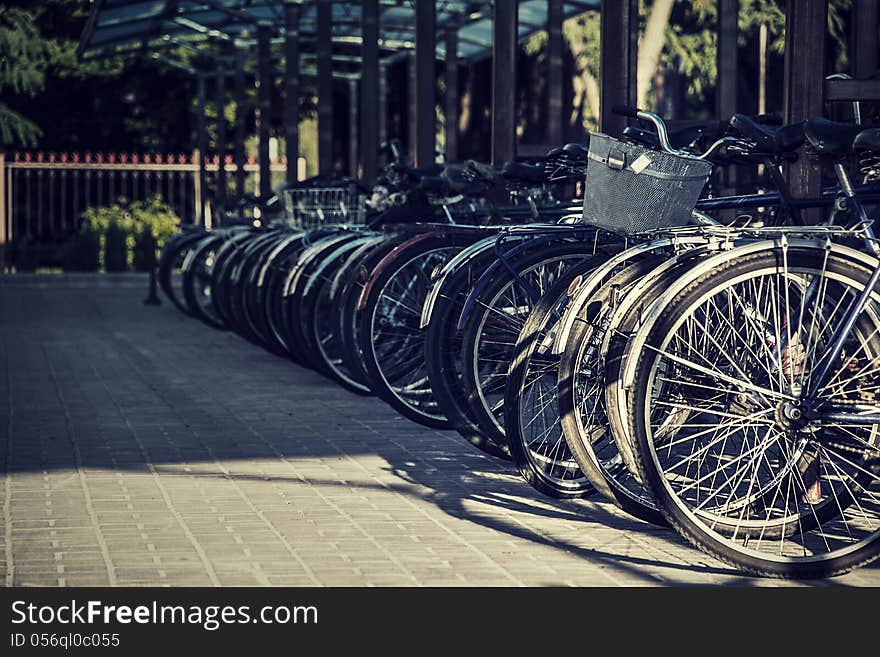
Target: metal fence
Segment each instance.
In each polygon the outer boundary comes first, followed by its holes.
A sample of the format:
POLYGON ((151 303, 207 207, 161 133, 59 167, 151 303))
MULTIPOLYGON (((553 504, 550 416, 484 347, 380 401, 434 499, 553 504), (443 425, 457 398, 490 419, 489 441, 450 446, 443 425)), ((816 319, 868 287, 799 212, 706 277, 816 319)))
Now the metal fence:
MULTIPOLYGON (((79 229, 83 212, 88 208, 142 200, 158 195, 171 206, 183 222, 194 222, 199 215, 196 208, 214 198, 220 164, 216 156, 206 158, 205 190, 200 183, 198 153, 182 154, 72 153, 23 152, 0 153, 0 248, 15 241, 60 242, 79 229)), ((259 167, 252 158, 245 165, 244 193, 252 194, 259 189, 259 167)), ((228 189, 226 197, 233 200, 240 190, 235 189, 237 166, 228 157, 224 164, 228 189)), ((271 164, 273 183, 282 182, 286 169, 286 161, 278 160, 271 164)))

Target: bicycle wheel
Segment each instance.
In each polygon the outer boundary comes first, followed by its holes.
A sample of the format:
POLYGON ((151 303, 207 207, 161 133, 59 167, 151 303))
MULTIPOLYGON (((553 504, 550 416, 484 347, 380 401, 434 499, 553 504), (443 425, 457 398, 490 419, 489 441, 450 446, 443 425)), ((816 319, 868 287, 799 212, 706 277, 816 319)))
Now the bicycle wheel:
POLYGON ((561 427, 565 440, 581 470, 600 493, 630 515, 653 524, 665 525, 666 522, 640 484, 628 470, 610 428, 604 402, 605 370, 603 347, 607 331, 613 328, 608 325, 617 297, 623 294, 657 266, 664 258, 650 255, 628 265, 604 282, 580 309, 558 366, 557 392, 561 427))
POLYGON ((232 275, 243 252, 253 241, 263 235, 262 231, 250 230, 234 236, 224 242, 216 251, 213 256, 213 262, 210 272, 210 298, 214 313, 223 323, 228 328, 235 330, 235 320, 232 313, 232 275))
POLYGON ((246 237, 248 233, 224 233, 218 232, 210 234, 201 240, 197 246, 189 252, 184 261, 182 269, 182 286, 184 299, 193 316, 216 328, 223 329, 227 328, 225 321, 217 312, 213 300, 215 293, 212 283, 212 278, 217 254, 228 242, 246 237))
POLYGON ((249 310, 258 315, 261 311, 257 306, 259 299, 259 291, 256 285, 256 280, 265 259, 283 239, 285 234, 279 231, 274 231, 252 241, 242 252, 231 274, 231 299, 230 308, 236 331, 247 340, 257 345, 271 350, 270 345, 254 327, 254 323, 249 317, 249 310))
POLYGON ((276 246, 273 253, 268 256, 253 284, 256 289, 257 302, 250 301, 245 305, 246 317, 254 330, 262 336, 273 352, 284 356, 291 357, 286 337, 281 330, 281 306, 283 287, 286 278, 302 250, 303 232, 297 232, 289 235, 276 246))
POLYGON ((553 244, 541 244, 533 250, 522 254, 507 266, 499 268, 487 286, 481 290, 462 330, 463 385, 467 396, 467 413, 490 439, 500 444, 505 443, 504 416, 504 390, 510 364, 519 335, 530 313, 546 292, 566 270, 592 256, 593 243, 568 242, 553 244), (511 270, 516 272, 518 281, 511 270))
POLYGON ((431 285, 431 274, 462 248, 444 237, 426 239, 410 249, 403 245, 397 258, 374 277, 366 297, 362 299, 362 317, 357 335, 357 346, 361 354, 369 385, 376 394, 403 415, 423 425, 435 428, 449 428, 449 421, 442 413, 433 396, 425 367, 424 352, 425 337, 420 325, 422 308, 431 285))
POLYGON ((644 329, 634 366, 628 418, 642 480, 666 518, 691 543, 723 561, 754 575, 815 578, 837 575, 875 559, 880 553, 880 452, 877 426, 857 421, 857 412, 880 412, 878 368, 880 321, 870 306, 847 334, 840 357, 830 365, 833 375, 811 403, 802 398, 851 302, 865 286, 871 272, 863 265, 819 247, 810 249, 781 246, 702 267, 657 302, 657 316, 644 329), (822 407, 831 405, 854 409, 835 419, 822 419, 822 407))
POLYGON ((425 362, 432 393, 442 413, 449 421, 451 426, 469 443, 480 450, 498 458, 510 459, 506 445, 500 445, 490 440, 466 414, 467 398, 461 381, 463 367, 461 334, 457 329, 457 323, 466 297, 476 279, 496 258, 493 251, 478 256, 452 273, 443 283, 441 289, 437 291, 438 298, 428 324, 425 328, 425 362))
POLYGON ((584 496, 596 490, 578 466, 563 436, 557 398, 558 357, 552 353, 552 339, 561 316, 562 308, 569 298, 569 288, 604 260, 604 256, 594 256, 567 269, 560 278, 545 294, 528 317, 517 339, 506 380, 504 402, 504 435, 511 457, 524 479, 542 493, 560 499, 584 496))
POLYGON ((187 256, 208 233, 202 229, 193 229, 179 233, 166 242, 161 252, 157 267, 157 279, 160 287, 168 299, 180 310, 186 314, 192 316, 192 312, 188 306, 184 297, 182 271, 183 264, 187 256))
POLYGON ((332 301, 329 321, 333 323, 333 331, 339 342, 339 350, 342 360, 342 366, 357 380, 370 384, 364 362, 364 357, 358 343, 358 339, 363 313, 357 311, 362 292, 376 265, 408 237, 398 235, 390 235, 380 241, 366 245, 354 253, 336 275, 329 291, 332 301))
POLYGON ((375 241, 376 237, 365 237, 345 243, 326 256, 310 276, 303 287, 298 314, 299 320, 304 332, 304 341, 312 346, 318 370, 344 387, 358 394, 368 395, 373 393, 364 380, 356 377, 355 373, 348 369, 342 356, 342 348, 334 318, 334 301, 332 291, 334 277, 351 253, 360 248, 369 241, 375 241))

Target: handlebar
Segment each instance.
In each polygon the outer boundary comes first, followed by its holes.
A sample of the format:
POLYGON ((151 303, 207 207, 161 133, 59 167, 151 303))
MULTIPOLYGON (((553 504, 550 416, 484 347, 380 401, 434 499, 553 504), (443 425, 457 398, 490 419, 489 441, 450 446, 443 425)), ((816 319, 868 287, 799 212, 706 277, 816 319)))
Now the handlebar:
POLYGON ((712 153, 726 143, 737 140, 730 137, 723 137, 717 140, 703 153, 699 155, 673 147, 669 141, 667 128, 664 119, 657 114, 624 104, 617 104, 612 107, 612 112, 631 118, 638 119, 652 123, 656 129, 661 150, 671 154, 704 160, 712 153))

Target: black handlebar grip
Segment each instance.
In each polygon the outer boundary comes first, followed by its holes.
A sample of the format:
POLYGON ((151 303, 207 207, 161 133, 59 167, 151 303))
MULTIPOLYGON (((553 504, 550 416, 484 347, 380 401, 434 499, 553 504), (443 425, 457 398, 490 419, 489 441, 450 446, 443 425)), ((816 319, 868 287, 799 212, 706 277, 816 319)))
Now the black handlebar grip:
POLYGON ((638 114, 641 110, 635 107, 623 104, 615 104, 612 108, 613 113, 625 116, 634 119, 638 118, 638 114))

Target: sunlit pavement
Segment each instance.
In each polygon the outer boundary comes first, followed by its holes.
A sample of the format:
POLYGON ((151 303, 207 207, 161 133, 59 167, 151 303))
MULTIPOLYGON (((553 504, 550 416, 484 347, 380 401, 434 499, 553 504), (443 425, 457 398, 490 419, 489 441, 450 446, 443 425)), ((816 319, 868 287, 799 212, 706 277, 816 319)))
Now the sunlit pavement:
MULTIPOLYGON (((693 584, 780 585, 786 582, 749 579, 693 549, 671 532, 632 520, 599 499, 559 502, 543 497, 518 478, 508 464, 479 453, 452 432, 428 430, 401 417, 379 400, 348 393, 316 374, 266 352, 231 333, 214 330, 180 313, 167 300, 159 307, 143 305, 147 279, 141 275, 0 276, 0 405, 2 525, 0 573, 7 585, 72 586, 213 585, 494 586, 527 585, 622 586, 693 584)), ((821 584, 880 586, 880 567, 873 566, 821 584)))

